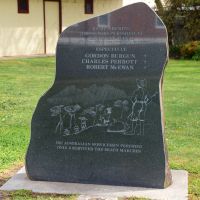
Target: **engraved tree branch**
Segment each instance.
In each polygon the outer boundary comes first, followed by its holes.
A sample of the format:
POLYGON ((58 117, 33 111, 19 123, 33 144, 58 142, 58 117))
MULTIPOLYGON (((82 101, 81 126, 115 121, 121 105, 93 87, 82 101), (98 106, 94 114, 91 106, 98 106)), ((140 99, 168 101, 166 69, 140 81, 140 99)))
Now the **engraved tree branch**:
POLYGON ((56 134, 59 129, 59 133, 61 134, 63 127, 63 123, 62 108, 65 106, 61 105, 58 105, 60 106, 55 106, 51 108, 50 107, 51 115, 51 116, 55 117, 53 116, 59 116, 59 120, 56 127, 55 132, 56 134))
POLYGON ((64 108, 65 112, 67 112, 70 117, 70 120, 69 129, 73 128, 72 127, 72 123, 73 119, 75 122, 73 123, 76 123, 76 115, 75 117, 76 112, 77 112, 81 109, 80 105, 76 104, 76 105, 69 106, 65 106, 64 108))

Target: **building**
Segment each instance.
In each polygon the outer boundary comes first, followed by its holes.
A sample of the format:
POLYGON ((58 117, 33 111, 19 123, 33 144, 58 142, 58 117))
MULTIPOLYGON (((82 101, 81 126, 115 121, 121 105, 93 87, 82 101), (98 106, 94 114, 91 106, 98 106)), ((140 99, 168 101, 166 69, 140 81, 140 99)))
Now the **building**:
MULTIPOLYGON (((35 55, 40 54, 54 54, 57 41, 60 33, 67 27, 77 22, 85 20, 89 18, 109 12, 128 4, 138 2, 138 0, 5 0, 7 1, 1 0, 0 3, 0 57, 5 56, 35 55)), ((142 0, 152 7, 154 0, 142 0)))
POLYGON ((33 55, 36 54, 51 54, 55 53, 55 49, 59 34, 68 26, 79 21, 82 21, 87 19, 116 9, 122 7, 124 1, 120 0, 5 0, 7 1, 1 0, 0 3, 0 57, 5 56, 33 55))

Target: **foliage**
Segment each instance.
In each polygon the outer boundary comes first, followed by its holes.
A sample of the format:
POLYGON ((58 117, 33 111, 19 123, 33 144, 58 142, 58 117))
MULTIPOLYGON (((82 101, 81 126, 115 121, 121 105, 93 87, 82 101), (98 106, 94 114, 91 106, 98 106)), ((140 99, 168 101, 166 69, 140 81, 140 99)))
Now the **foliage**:
POLYGON ((193 41, 199 39, 200 33, 200 10, 199 8, 200 4, 200 0, 167 0, 167 7, 164 12, 160 12, 163 10, 157 6, 158 10, 158 14, 160 14, 166 25, 168 30, 169 38, 169 45, 173 45, 177 42, 174 40, 176 35, 178 36, 183 35, 182 42, 189 41, 193 41))
POLYGON ((177 59, 181 58, 181 45, 173 45, 171 46, 170 46, 169 50, 169 54, 170 58, 174 58, 177 59))
POLYGON ((182 58, 185 59, 200 60, 200 41, 194 41, 181 45, 171 45, 169 49, 169 56, 172 58, 178 59, 182 58))
POLYGON ((197 56, 198 58, 198 51, 200 48, 200 41, 195 41, 187 43, 186 44, 182 46, 180 50, 181 54, 182 57, 188 59, 190 59, 194 57, 192 56, 197 56))
POLYGON ((161 0, 155 0, 155 2, 159 15, 162 15, 164 10, 161 0))
POLYGON ((199 45, 196 50, 195 54, 193 55, 192 60, 200 61, 200 45, 199 45))

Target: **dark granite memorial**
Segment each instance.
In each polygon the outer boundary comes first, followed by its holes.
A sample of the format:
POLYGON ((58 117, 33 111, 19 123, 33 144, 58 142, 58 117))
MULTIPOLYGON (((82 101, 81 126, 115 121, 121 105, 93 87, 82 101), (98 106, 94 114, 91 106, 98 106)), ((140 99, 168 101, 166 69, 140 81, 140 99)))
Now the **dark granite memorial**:
POLYGON ((162 85, 164 68, 168 58, 168 45, 166 28, 158 16, 145 3, 137 3, 122 8, 115 11, 71 26, 62 33, 58 41, 56 57, 56 77, 53 85, 40 99, 32 119, 31 130, 31 139, 26 158, 26 168, 29 178, 34 180, 103 184, 165 188, 172 183, 168 162, 164 131, 164 118, 162 100, 162 85))

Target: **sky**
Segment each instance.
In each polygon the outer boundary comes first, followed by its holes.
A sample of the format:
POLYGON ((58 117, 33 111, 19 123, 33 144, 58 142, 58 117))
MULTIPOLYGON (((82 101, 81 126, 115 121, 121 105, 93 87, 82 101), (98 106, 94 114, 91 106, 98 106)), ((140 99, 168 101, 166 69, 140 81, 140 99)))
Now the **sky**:
POLYGON ((123 0, 123 2, 124 6, 130 4, 138 2, 143 2, 147 4, 151 7, 153 7, 151 8, 155 7, 155 1, 153 0, 123 0))

